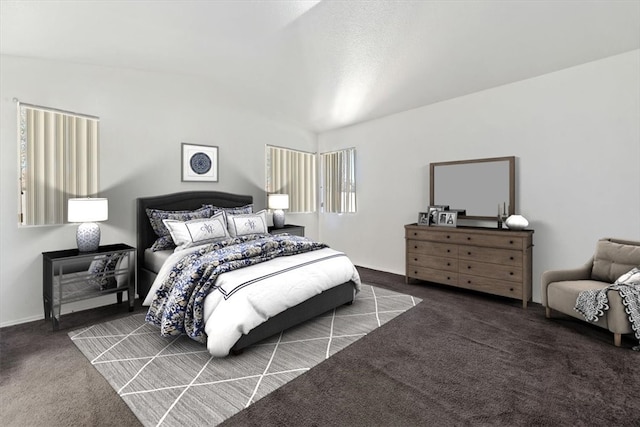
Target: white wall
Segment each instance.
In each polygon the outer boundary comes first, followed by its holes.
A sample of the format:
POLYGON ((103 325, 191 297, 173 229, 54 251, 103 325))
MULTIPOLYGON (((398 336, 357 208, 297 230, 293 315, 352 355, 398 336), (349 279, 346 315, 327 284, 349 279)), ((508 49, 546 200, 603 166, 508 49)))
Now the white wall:
POLYGON ((134 209, 136 197, 193 189, 209 189, 254 195, 257 207, 264 206, 264 143, 313 151, 323 151, 354 146, 357 150, 358 213, 354 215, 321 215, 319 226, 314 215, 288 215, 288 222, 307 226, 307 234, 349 254, 355 264, 404 275, 404 224, 417 221, 417 213, 428 205, 428 167, 430 162, 511 155, 517 156, 518 211, 530 220, 534 233, 534 301, 540 301, 538 281, 543 270, 582 264, 592 253, 597 239, 606 235, 640 240, 640 50, 319 135, 233 107, 233 99, 208 89, 205 81, 190 77, 0 56, 0 326, 42 318, 41 252, 75 247, 75 226, 17 227, 17 142, 15 97, 26 102, 97 115, 101 118, 101 195, 110 198, 110 220, 102 225, 103 243, 123 242, 135 245, 134 209), (216 145, 220 146, 220 183, 181 183, 180 178, 180 142, 216 145))
POLYGON ((403 274, 405 269, 404 224, 417 222, 417 213, 427 207, 429 199, 429 163, 433 162, 516 155, 517 211, 528 219, 534 232, 533 269, 533 300, 540 302, 539 280, 543 270, 583 265, 593 253, 596 240, 602 237, 617 237, 640 240, 640 50, 620 55, 534 78, 319 135, 319 152, 356 146, 358 213, 353 215, 322 214, 320 218, 320 233, 322 240, 347 253, 357 265, 403 274))
MULTIPOLYGON (((0 254, 0 326, 43 318, 41 252, 75 247, 75 225, 19 228, 17 224, 18 159, 15 97, 24 102, 100 116, 100 195, 109 198, 109 220, 101 225, 103 243, 123 242, 135 246, 135 198, 187 190, 206 189, 253 195, 257 209, 265 206, 264 187, 264 145, 269 144, 311 151, 316 151, 317 139, 315 134, 294 126, 268 119, 234 107, 230 96, 209 90, 206 81, 189 76, 169 75, 3 56, 0 60, 1 195, 0 254), (182 183, 180 176, 180 142, 188 142, 219 146, 220 166, 218 183, 182 183)), ((291 215, 288 221, 307 226, 307 235, 317 238, 317 215, 291 215)))

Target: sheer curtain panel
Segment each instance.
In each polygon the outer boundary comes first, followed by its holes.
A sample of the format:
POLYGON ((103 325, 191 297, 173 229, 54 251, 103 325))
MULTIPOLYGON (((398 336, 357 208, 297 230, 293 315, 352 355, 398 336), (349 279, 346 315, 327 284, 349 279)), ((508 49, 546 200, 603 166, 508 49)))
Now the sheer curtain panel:
POLYGON ((289 212, 299 213, 316 211, 316 154, 312 153, 266 145, 266 152, 267 165, 266 188, 267 193, 289 194, 289 212))
POLYGON ((67 199, 77 197, 95 197, 98 192, 98 156, 99 118, 80 115, 49 108, 18 103, 19 121, 20 204, 19 221, 21 225, 40 225, 61 224, 65 222, 67 199))
POLYGON ((356 192, 355 169, 355 148, 348 149, 340 150, 321 154, 322 185, 323 211, 330 213, 356 213, 356 192))

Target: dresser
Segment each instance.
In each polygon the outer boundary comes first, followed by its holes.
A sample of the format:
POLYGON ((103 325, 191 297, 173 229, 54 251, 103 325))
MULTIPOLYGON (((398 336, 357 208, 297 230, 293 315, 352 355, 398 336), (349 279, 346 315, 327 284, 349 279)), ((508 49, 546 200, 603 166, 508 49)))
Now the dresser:
POLYGON ((473 227, 460 227, 454 228, 408 224, 405 228, 406 250, 406 278, 408 283, 413 278, 522 300, 525 309, 532 293, 532 230, 514 230, 473 227))

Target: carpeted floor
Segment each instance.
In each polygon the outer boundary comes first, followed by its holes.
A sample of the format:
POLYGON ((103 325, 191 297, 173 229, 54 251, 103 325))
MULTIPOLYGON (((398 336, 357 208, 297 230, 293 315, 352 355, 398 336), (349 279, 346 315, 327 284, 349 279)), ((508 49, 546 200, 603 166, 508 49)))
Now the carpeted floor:
MULTIPOLYGON (((559 314, 552 320, 545 319, 543 307, 534 303, 525 311, 517 301, 429 284, 405 284, 403 276, 359 268, 363 282, 412 295, 424 300, 419 305, 389 322, 225 421, 223 426, 344 426, 493 425, 504 426, 533 425, 556 426, 640 426, 640 353, 629 350, 636 342, 629 335, 623 338, 623 348, 614 348, 612 336, 605 330, 559 314)), ((133 426, 141 425, 126 404, 68 338, 67 333, 72 330, 129 315, 124 303, 64 316, 60 331, 51 332, 49 323, 41 321, 0 329, 0 415, 4 426, 133 426)))
POLYGON ((142 313, 69 332, 71 339, 118 393, 145 426, 209 426, 216 425, 364 336, 417 304, 420 300, 411 296, 363 284, 353 304, 342 306, 248 348, 241 355, 212 359, 205 346, 184 336, 161 338, 157 327, 145 323, 142 313))

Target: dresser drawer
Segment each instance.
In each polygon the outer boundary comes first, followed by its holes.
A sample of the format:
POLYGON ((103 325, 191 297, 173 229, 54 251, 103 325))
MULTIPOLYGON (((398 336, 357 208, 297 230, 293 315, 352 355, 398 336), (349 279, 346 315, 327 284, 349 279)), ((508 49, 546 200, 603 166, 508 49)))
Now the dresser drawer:
POLYGON ((460 274, 458 284, 459 287, 470 289, 497 295, 520 299, 523 297, 522 292, 522 284, 520 283, 503 281, 499 280, 464 274, 460 274))
POLYGON ((454 272, 450 272, 434 269, 422 267, 407 265, 407 277, 415 278, 427 281, 446 284, 454 286, 458 284, 458 273, 454 272))
POLYGON ((436 242, 415 240, 409 239, 406 246, 408 253, 421 254, 436 256, 453 257, 457 257, 458 253, 458 246, 450 244, 440 243, 436 242))
POLYGON ((433 269, 457 272, 459 263, 458 259, 441 257, 428 256, 421 254, 409 254, 407 256, 407 260, 408 268, 419 267, 431 268, 433 269))
POLYGON ((423 226, 406 230, 405 237, 408 239, 436 242, 449 243, 460 243, 456 241, 456 233, 449 230, 445 227, 427 226, 423 226))
POLYGON ((514 281, 522 282, 523 278, 522 269, 519 267, 498 265, 465 260, 460 260, 460 268, 459 272, 462 274, 467 274, 509 281, 514 281))
POLYGON ((485 248, 477 246, 459 246, 458 255, 461 260, 466 260, 511 266, 522 267, 522 252, 515 250, 501 249, 485 248))
POLYGON ((456 243, 468 245, 475 245, 494 248, 521 250, 525 249, 525 240, 524 238, 505 235, 504 236, 498 235, 474 234, 466 234, 460 233, 457 237, 456 243))

